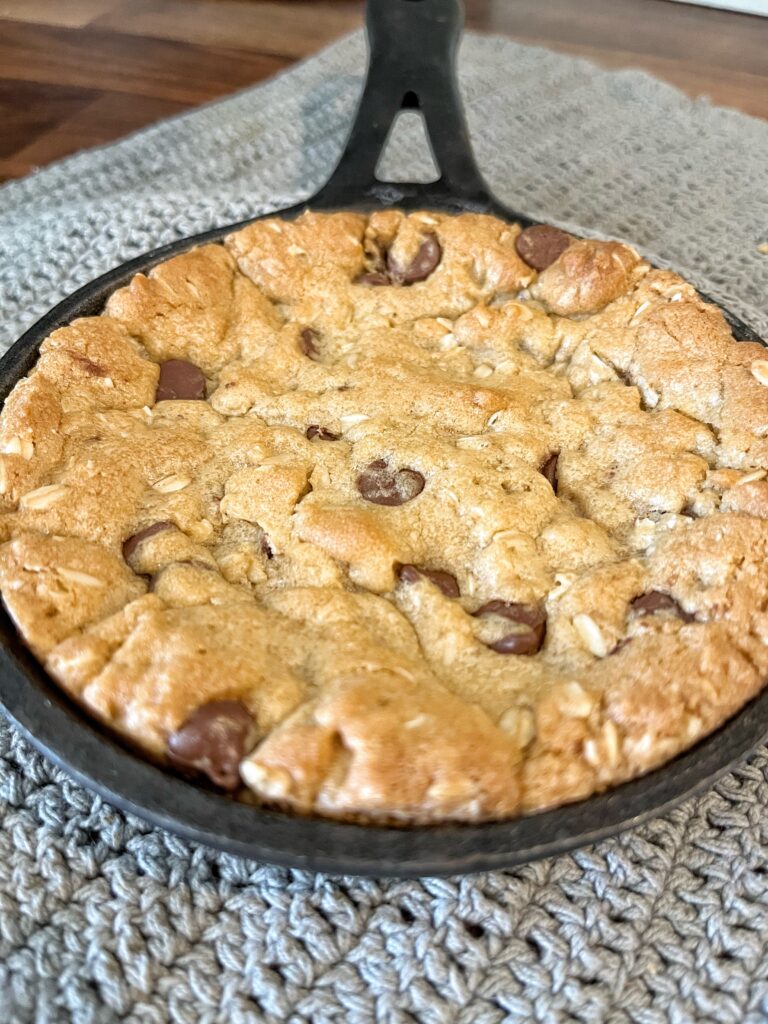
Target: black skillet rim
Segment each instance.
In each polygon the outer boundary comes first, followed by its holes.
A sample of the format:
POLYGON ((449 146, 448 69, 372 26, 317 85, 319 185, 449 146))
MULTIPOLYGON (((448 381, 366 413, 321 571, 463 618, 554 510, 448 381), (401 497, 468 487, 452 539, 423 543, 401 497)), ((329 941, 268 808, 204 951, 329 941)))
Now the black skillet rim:
MULTIPOLYGON (((448 824, 395 827, 345 823, 317 817, 300 817, 236 801, 187 781, 151 763, 81 711, 51 679, 22 642, 5 610, 0 608, 0 695, 5 713, 35 748, 89 789, 121 809, 194 842, 282 866, 341 874, 406 877, 468 873, 507 868, 588 845, 637 825, 706 788, 764 741, 768 732, 768 688, 713 733, 666 765, 602 794, 572 804, 515 819, 478 824, 448 824)), ((486 211, 527 225, 531 219, 503 208, 487 190, 474 162, 452 70, 461 17, 459 0, 368 0, 367 20, 371 57, 367 83, 345 152, 329 183, 309 202, 262 215, 292 217, 307 209, 433 208, 447 212, 486 211), (431 185, 381 183, 375 177, 375 164, 395 114, 415 96, 428 124, 431 143, 443 175, 431 185)), ((216 241, 259 216, 165 245, 108 272, 62 301, 24 334, 0 361, 0 396, 2 400, 35 363, 40 343, 51 331, 79 316, 100 313, 107 296, 134 274, 201 243, 216 241)), ((737 317, 723 309, 738 338, 761 340, 737 317)))

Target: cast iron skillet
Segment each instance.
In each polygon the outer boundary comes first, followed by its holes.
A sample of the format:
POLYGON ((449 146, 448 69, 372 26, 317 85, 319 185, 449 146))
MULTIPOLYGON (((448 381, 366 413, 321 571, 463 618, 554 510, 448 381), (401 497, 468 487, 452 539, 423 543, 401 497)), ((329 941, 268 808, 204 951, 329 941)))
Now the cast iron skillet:
MULTIPOLYGON (((79 711, 49 678, 23 644, 5 612, 0 612, 0 695, 8 717, 40 751, 110 803, 187 838, 240 855, 284 865, 341 873, 405 876, 467 872, 503 868, 570 850, 616 833, 660 812, 707 785, 759 745, 768 731, 768 689, 718 731, 664 767, 609 792, 566 807, 510 821, 477 825, 446 825, 400 828, 361 826, 270 811, 234 801, 200 785, 191 784, 145 760, 79 711)), ((305 209, 398 207, 487 212, 528 225, 531 219, 503 208, 487 189, 473 159, 454 74, 454 57, 463 18, 459 0, 368 0, 367 23, 371 55, 367 81, 346 149, 330 181, 311 199, 282 213, 293 218, 305 209), (377 181, 374 169, 394 118, 404 105, 421 107, 442 177, 432 184, 394 184, 377 181)), ((77 317, 99 314, 108 296, 135 274, 198 244, 218 240, 240 225, 236 223, 172 243, 110 271, 57 305, 22 337, 0 362, 0 400, 34 366, 41 341, 53 330, 77 317)), ((742 321, 724 311, 737 337, 760 340, 742 321)))

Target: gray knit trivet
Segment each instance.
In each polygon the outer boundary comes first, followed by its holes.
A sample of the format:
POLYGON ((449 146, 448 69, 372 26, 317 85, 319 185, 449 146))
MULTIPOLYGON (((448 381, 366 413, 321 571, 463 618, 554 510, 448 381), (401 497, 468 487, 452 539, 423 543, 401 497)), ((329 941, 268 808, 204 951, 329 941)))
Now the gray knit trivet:
MULTIPOLYGON (((504 1021, 762 1024, 768 1017, 768 757, 761 752, 699 799, 621 837, 555 860, 473 878, 398 882, 339 879, 271 868, 193 846, 114 810, 55 771, 3 723, 0 727, 0 1022, 245 1024, 249 1022, 492 1024, 504 1021)), ((462 50, 462 80, 479 161, 497 195, 517 209, 590 232, 624 237, 661 262, 667 261, 763 331, 768 330, 768 259, 755 251, 768 237, 768 124, 685 97, 639 72, 603 72, 581 61, 497 39, 469 36, 462 50)), ((296 201, 316 188, 334 163, 360 84, 362 40, 356 35, 268 84, 143 132, 119 144, 77 156, 0 191, 0 328, 6 345, 55 301, 104 270, 165 241, 296 201)), ((405 135, 389 157, 388 166, 405 172, 423 166, 414 136, 405 135)))

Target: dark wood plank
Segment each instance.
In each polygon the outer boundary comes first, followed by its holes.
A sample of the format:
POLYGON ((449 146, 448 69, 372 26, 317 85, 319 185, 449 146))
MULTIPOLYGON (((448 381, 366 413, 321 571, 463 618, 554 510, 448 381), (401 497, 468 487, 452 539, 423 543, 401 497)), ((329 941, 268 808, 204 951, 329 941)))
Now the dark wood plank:
POLYGON ((0 135, 0 157, 6 157, 14 153, 84 108, 95 98, 96 94, 93 90, 13 80, 0 81, 0 120, 2 124, 0 135))
POLYGON ((94 26, 131 34, 189 42, 241 48, 295 59, 307 56, 342 35, 363 24, 363 8, 360 0, 272 2, 232 0, 124 0, 94 22, 94 26))
MULTIPOLYGON (((501 3, 496 0, 466 0, 467 26, 502 33, 534 43, 616 55, 629 63, 647 56, 682 60, 705 69, 715 66, 768 76, 768 20, 711 9, 669 3, 665 0, 545 0, 517 0, 501 3)), ((94 23, 124 32, 163 38, 237 46, 298 57, 306 54, 362 22, 362 0, 339 0, 335 2, 268 2, 236 0, 124 0, 94 23)))
MULTIPOLYGON (((0 178, 22 173, 82 147, 104 143, 155 120, 262 80, 362 23, 364 0, 37 0, 0 0, 0 174, 0 178)), ((465 0, 468 27, 502 33, 520 41, 587 57, 607 67, 640 67, 682 88, 691 96, 707 95, 712 101, 768 118, 768 19, 656 0, 465 0)))
MULTIPOLYGON (((671 3, 664 0, 529 0, 466 0, 467 26, 484 31, 500 32, 527 44, 539 45, 587 57, 607 67, 640 67, 680 87, 693 97, 705 95, 717 103, 733 106, 758 116, 768 117, 768 20, 711 9, 671 3)), ((95 22, 123 32, 196 42, 236 45, 292 57, 306 55, 362 21, 363 0, 281 3, 246 0, 124 0, 95 22)))
POLYGON ((169 100, 140 96, 127 96, 121 93, 102 93, 91 98, 68 116, 26 140, 26 144, 8 152, 0 161, 0 178, 17 177, 83 149, 104 144, 125 136, 145 126, 183 111, 188 105, 169 100))
POLYGON ((152 39, 90 28, 74 29, 5 21, 0 32, 0 78, 121 92, 190 104, 197 104, 226 94, 270 76, 289 64, 286 59, 245 50, 152 39))

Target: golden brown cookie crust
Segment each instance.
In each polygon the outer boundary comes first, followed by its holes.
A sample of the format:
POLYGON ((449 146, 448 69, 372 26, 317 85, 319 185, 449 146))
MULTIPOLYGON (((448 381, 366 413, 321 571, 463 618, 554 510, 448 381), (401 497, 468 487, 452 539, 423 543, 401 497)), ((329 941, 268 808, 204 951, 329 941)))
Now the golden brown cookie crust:
POLYGON ((102 316, 78 320, 47 338, 35 368, 12 392, 0 417, 0 585, 6 606, 26 641, 56 680, 91 712, 159 759, 194 712, 212 702, 240 702, 254 721, 239 773, 257 798, 308 813, 386 821, 484 820, 512 816, 587 796, 660 765, 712 730, 759 691, 768 674, 768 365, 761 345, 735 342, 723 317, 674 272, 654 270, 626 244, 574 239, 547 268, 537 272, 518 255, 519 227, 485 215, 387 211, 259 220, 225 240, 175 257, 112 295, 102 316), (206 397, 155 401, 177 359, 205 376, 206 397))

